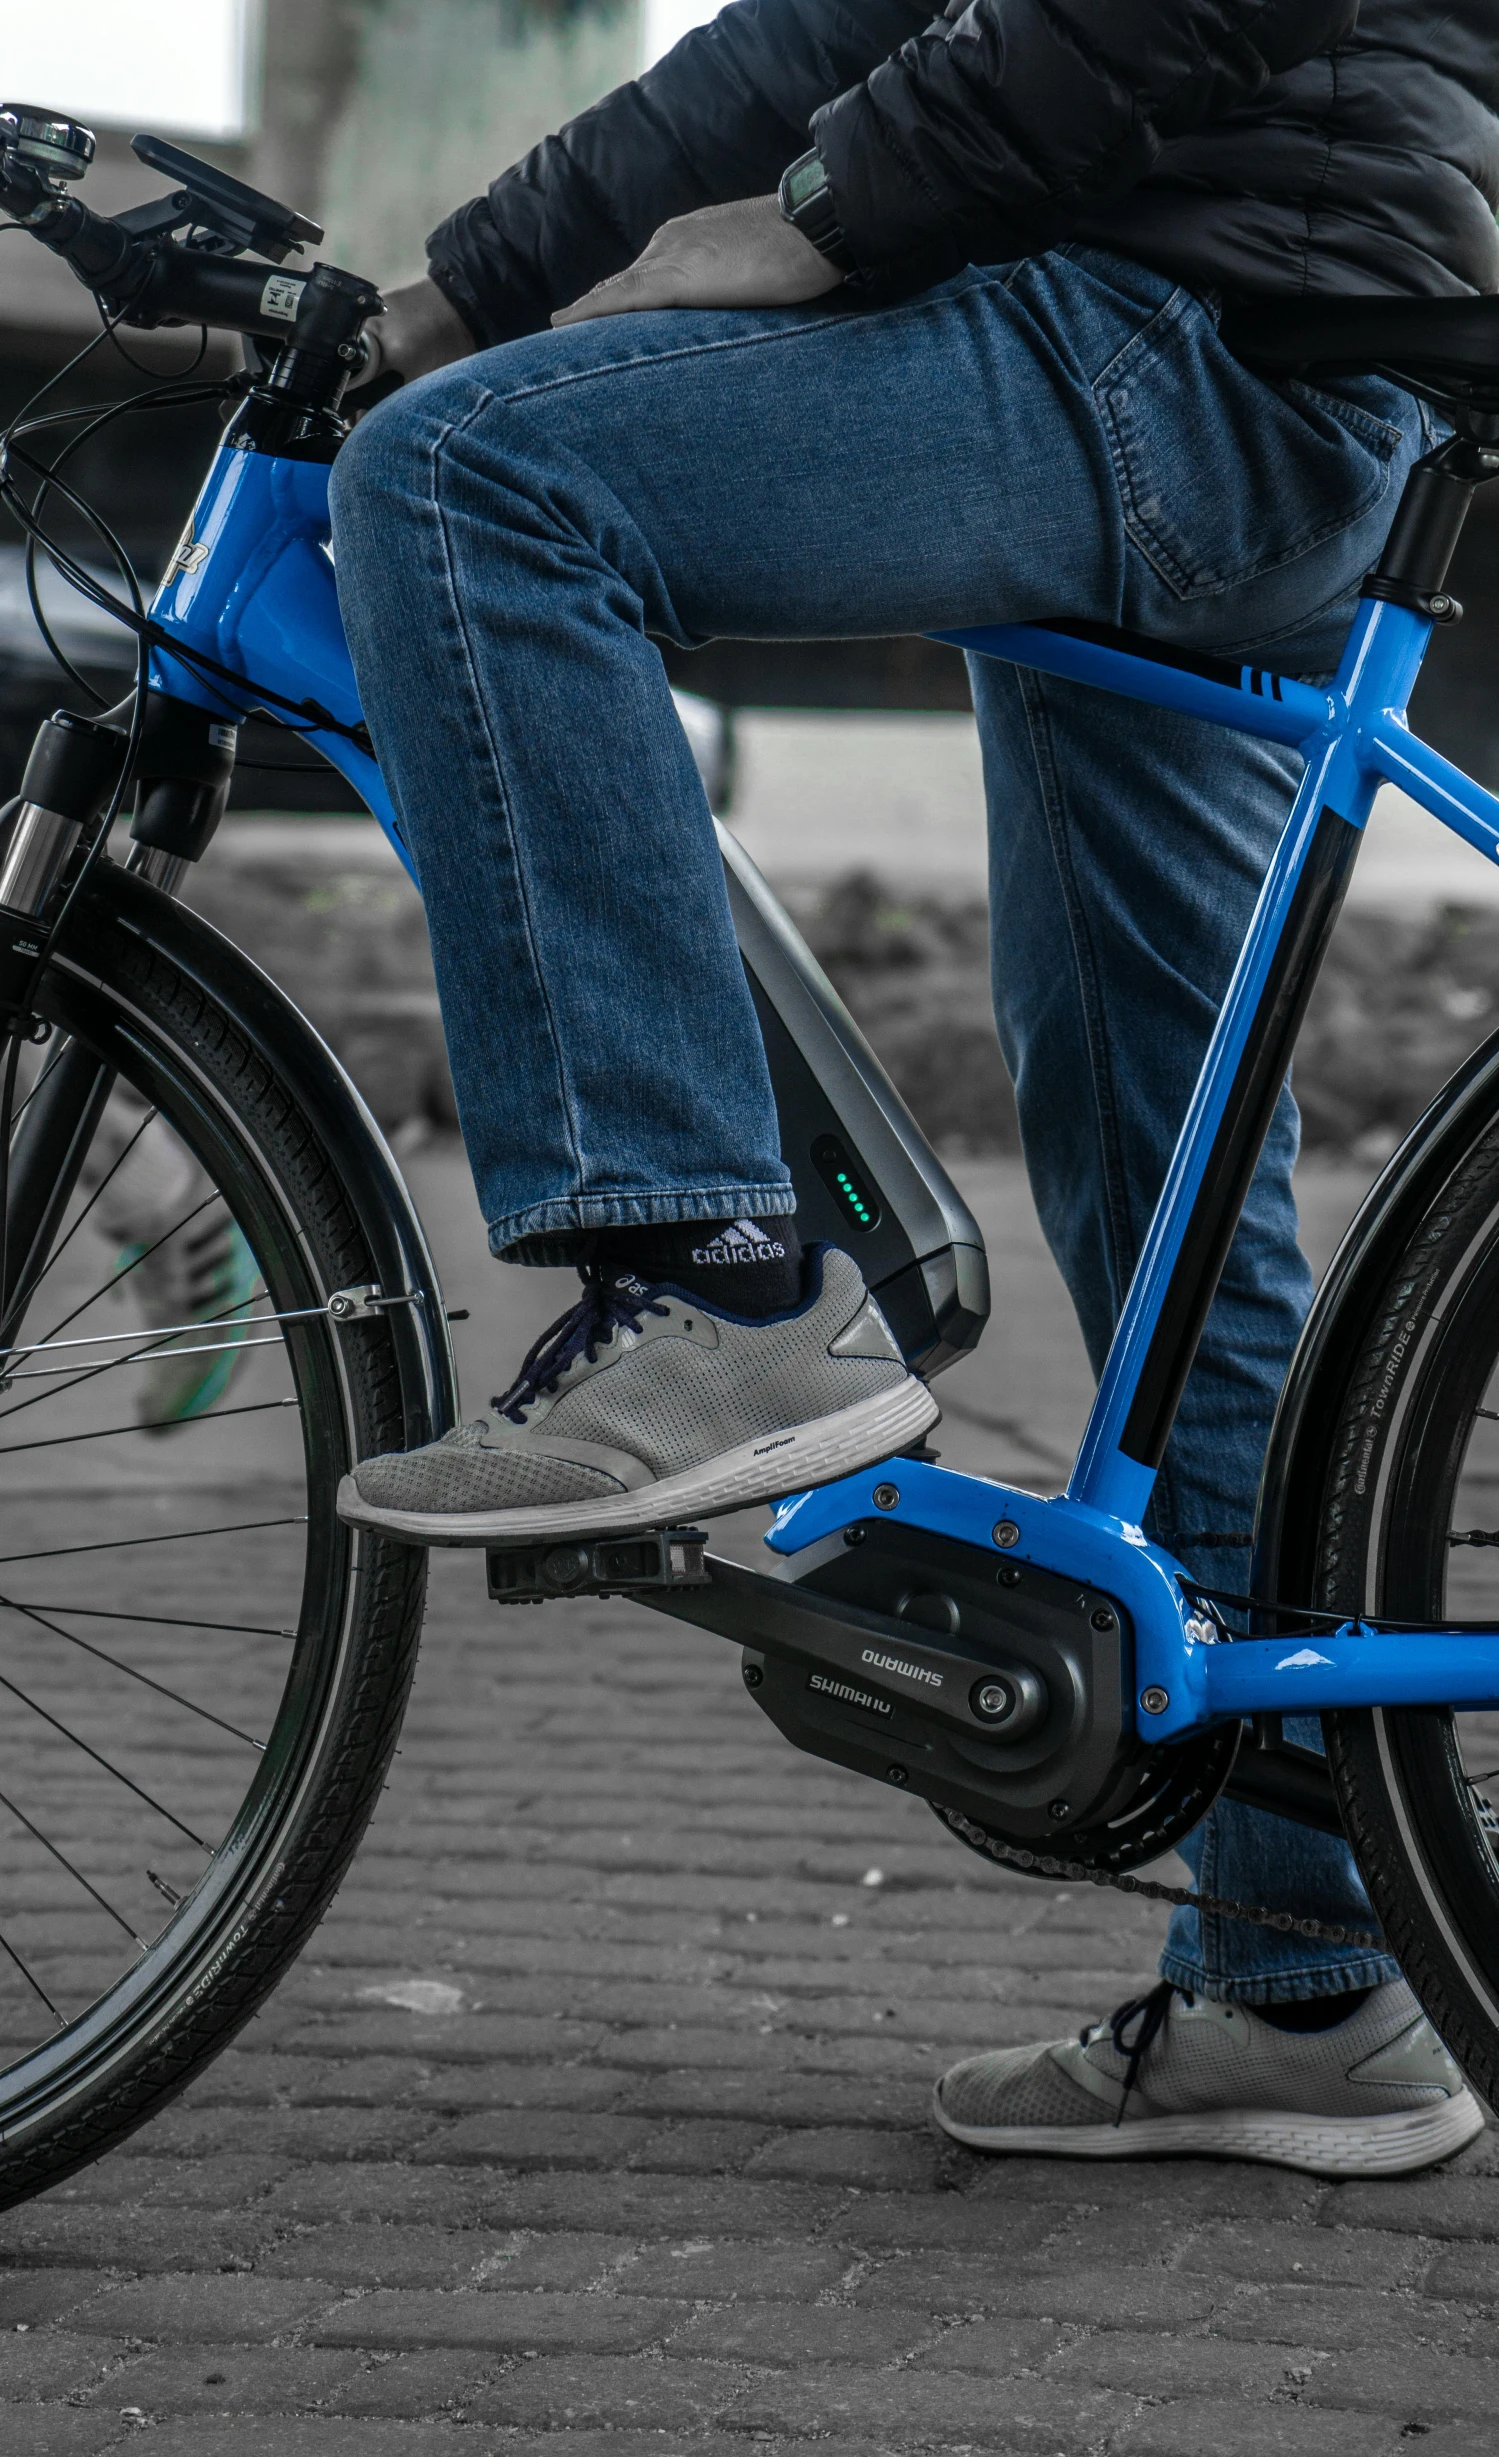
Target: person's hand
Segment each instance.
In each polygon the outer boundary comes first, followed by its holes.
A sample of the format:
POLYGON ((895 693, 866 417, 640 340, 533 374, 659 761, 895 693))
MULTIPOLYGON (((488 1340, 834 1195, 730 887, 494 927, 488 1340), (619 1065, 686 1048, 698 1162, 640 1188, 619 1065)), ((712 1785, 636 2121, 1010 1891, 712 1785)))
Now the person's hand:
POLYGON ((350 380, 350 392, 383 377, 407 381, 474 352, 477 345, 462 318, 434 282, 427 278, 388 293, 385 314, 372 319, 365 328, 366 363, 350 380))
POLYGON ((677 307, 759 307, 798 304, 837 288, 844 276, 796 229, 783 218, 774 194, 710 207, 664 223, 635 262, 550 318, 559 328, 603 316, 677 307))

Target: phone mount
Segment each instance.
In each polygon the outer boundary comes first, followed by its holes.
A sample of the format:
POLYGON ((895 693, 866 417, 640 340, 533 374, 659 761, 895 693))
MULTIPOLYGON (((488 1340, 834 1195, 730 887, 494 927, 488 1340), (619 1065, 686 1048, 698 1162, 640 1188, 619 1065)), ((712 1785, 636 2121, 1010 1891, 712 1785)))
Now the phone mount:
POLYGON ((143 133, 132 138, 132 150, 143 163, 179 183, 176 192, 111 217, 117 226, 137 238, 165 237, 186 230, 188 249, 212 255, 255 254, 278 264, 305 245, 322 241, 323 227, 163 139, 143 133))

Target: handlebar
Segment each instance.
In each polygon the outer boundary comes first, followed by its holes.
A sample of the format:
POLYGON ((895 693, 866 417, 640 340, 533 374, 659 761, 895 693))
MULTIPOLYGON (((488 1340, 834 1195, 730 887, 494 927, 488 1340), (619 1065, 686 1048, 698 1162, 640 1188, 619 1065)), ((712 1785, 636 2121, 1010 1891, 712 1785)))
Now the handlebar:
POLYGON ((363 355, 362 324, 385 306, 376 288, 362 278, 318 261, 304 272, 242 259, 247 245, 281 260, 306 237, 321 238, 319 226, 153 137, 135 141, 142 158, 186 176, 180 191, 114 217, 100 216, 61 185, 82 175, 95 149, 89 130, 20 105, 0 105, 0 209, 66 262, 115 320, 134 328, 197 324, 278 346, 274 388, 290 398, 331 409, 363 355))

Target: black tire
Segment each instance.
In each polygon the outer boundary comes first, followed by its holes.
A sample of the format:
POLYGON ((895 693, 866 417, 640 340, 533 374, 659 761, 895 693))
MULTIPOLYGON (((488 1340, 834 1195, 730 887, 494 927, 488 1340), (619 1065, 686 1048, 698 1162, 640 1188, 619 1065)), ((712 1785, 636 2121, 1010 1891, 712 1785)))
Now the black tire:
MULTIPOLYGON (((129 1657, 134 1622, 116 1640, 104 1608, 136 1600, 133 1586, 91 1591, 85 1605, 9 1606, 7 1646, 72 1638, 44 1663, 81 1664, 76 1712, 48 1686, 29 1730, 40 1736, 4 1779, 32 1826, 6 1823, 0 1926, 7 1953, 23 1931, 22 1963, 38 1995, 55 1994, 65 2023, 0 2071, 0 2207, 31 2195, 100 2155, 173 2097, 223 2048, 270 1992, 327 1906, 370 1817, 398 1734, 422 1621, 425 1555, 401 1545, 351 1535, 333 1515, 337 1479, 358 1456, 424 1437, 422 1406, 402 1365, 400 1329, 388 1313, 336 1325, 323 1310, 334 1291, 375 1282, 379 1226, 315 1118, 319 1106, 267 1056, 266 1038, 244 1023, 248 982, 264 1011, 275 994, 226 946, 221 958, 240 1000, 213 995, 214 936, 186 916, 154 933, 140 919, 167 905, 107 864, 40 1002, 53 1027, 100 1054, 209 1174, 263 1278, 262 1315, 276 1324, 252 1370, 285 1372, 292 1395, 223 1411, 244 1419, 279 1408, 276 1460, 302 1458, 307 1528, 284 1542, 295 1629, 256 1628, 254 1561, 222 1619, 145 1614, 156 1655, 129 1657), (56 1782, 49 1797, 67 1857, 98 1899, 117 1891, 145 1947, 95 1995, 94 1929, 80 1926, 81 1895, 62 1911, 56 1860, 37 1856, 42 1819, 16 1788, 46 1778, 47 1749, 65 1725, 97 1748, 100 1726, 87 1722, 92 1690, 117 1678, 73 1650, 105 1635, 137 1716, 133 1736, 56 1782), (146 1867, 160 1928, 139 1912, 146 1813, 123 1788, 159 1747, 159 1764, 209 1802, 215 1822, 193 1807, 207 1855, 194 1882, 187 1848, 163 1826, 180 1859, 146 1867), (266 1700, 262 1725, 228 1742, 237 1677, 266 1700), (104 1757, 125 1767, 103 1810, 79 1810, 80 1771, 104 1788, 104 1757), (166 953, 174 929, 189 932, 197 969, 166 953), (254 1649, 291 1638, 264 1673, 254 1649), (179 1736, 206 1735, 197 1757, 179 1736), (64 1616, 86 1610, 79 1638, 64 1616)), ((209 1416, 170 1431, 160 1490, 125 1491, 157 1551, 123 1558, 169 1564, 172 1579, 198 1578, 183 1610, 200 1614, 223 1529, 186 1527, 202 1543, 172 1548, 173 1467, 246 1431, 208 1432, 209 1416)), ((164 1436, 141 1420, 35 1440, 42 1414, 13 1427, 32 1476, 82 1456, 152 1461, 164 1436)), ((110 1542, 4 1553, 80 1579, 110 1542)), ((34 1486, 14 1527, 45 1522, 34 1486)), ((328 1061, 293 1017, 286 1046, 302 1034, 329 1077, 328 1061)), ((43 1402, 9 1383, 9 1411, 43 1402)), ((295 1514, 261 1521, 244 1524, 301 1528, 295 1514)), ((7 1436, 0 1470, 21 1468, 7 1436)), ((29 1996, 12 2020, 40 2019, 29 1996)), ((0 1965, 16 1996, 15 1964, 0 1965)))
MULTIPOLYGON (((1499 1623, 1499 1547, 1457 1540, 1493 1531, 1497 1515, 1484 1494, 1499 1467, 1496 1372, 1499 1367, 1499 1130, 1498 1125, 1481 1134, 1410 1235, 1389 1276, 1333 1425, 1318 1533, 1313 1600, 1323 1608, 1427 1622, 1448 1619, 1499 1623)), ((1424 2008, 1480 2093, 1499 2099, 1499 1820, 1490 1797, 1499 1765, 1499 1715, 1432 1708, 1341 1712, 1323 1717, 1328 1751, 1347 1828, 1376 1914, 1424 2008)))

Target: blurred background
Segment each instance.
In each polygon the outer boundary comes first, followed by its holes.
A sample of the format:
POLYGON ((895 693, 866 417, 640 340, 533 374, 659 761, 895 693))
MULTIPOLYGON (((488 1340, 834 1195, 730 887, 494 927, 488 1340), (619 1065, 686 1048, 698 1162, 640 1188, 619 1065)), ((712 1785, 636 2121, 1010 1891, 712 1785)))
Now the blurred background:
MULTIPOLYGON (((326 224, 325 256, 391 285, 421 273, 425 232, 546 132, 658 55, 710 9, 697 0, 56 0, 46 11, 6 11, 0 35, 0 93, 81 116, 100 136, 89 201, 112 211, 161 189, 128 150, 140 128, 168 134, 326 224)), ((988 1011, 983 794, 962 659, 930 642, 723 644, 667 658, 674 685, 709 704, 700 717, 723 728, 719 805, 794 912, 935 1139, 971 1164, 1015 1151, 1014 1111, 988 1011)), ((335 775, 239 777, 233 815, 191 892, 292 989, 339 1048, 382 1120, 409 1147, 452 1128, 452 1110, 420 908, 380 837, 335 775)), ((1297 1063, 1310 1151, 1372 1169, 1457 1059, 1491 1026, 1499 974, 1499 873, 1389 795, 1363 860, 1297 1063)), ((79 479, 150 579, 164 566, 216 437, 213 412, 124 420, 78 458, 79 479)), ((1439 639, 1413 715, 1441 747, 1499 787, 1499 706, 1491 671, 1499 636, 1498 503, 1480 496, 1455 582, 1469 619, 1439 639)), ((93 301, 45 251, 12 241, 0 255, 0 420, 12 413, 98 329, 93 301)), ((13 791, 35 723, 71 691, 51 667, 27 605, 15 534, 0 531, 0 800, 13 791)), ((118 697, 130 661, 123 637, 55 584, 43 591, 66 647, 106 699, 118 697)), ((140 382, 107 344, 64 379, 62 399, 105 401, 140 382)), ((195 336, 131 336, 131 355, 155 372, 187 365, 195 336)))

